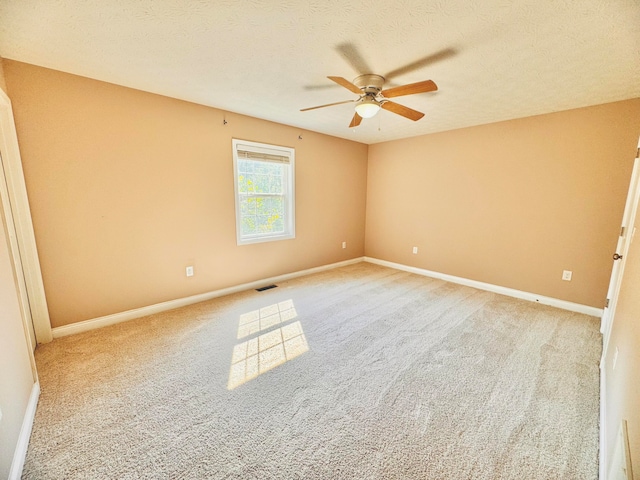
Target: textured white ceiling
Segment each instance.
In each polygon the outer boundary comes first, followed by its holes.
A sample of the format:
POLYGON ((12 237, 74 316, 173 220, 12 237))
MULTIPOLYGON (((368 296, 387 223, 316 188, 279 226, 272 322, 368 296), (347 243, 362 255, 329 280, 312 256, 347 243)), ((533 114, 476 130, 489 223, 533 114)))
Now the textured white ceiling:
POLYGON ((640 97, 640 0, 317 0, 0 0, 0 56, 9 58, 366 143, 377 142, 636 97, 640 97), (432 79, 439 85, 439 92, 400 97, 396 101, 427 114, 416 123, 384 110, 355 129, 347 128, 354 111, 352 103, 300 113, 301 108, 355 98, 354 94, 326 79, 327 74, 351 79, 362 73, 392 74, 392 83, 397 85, 432 79))

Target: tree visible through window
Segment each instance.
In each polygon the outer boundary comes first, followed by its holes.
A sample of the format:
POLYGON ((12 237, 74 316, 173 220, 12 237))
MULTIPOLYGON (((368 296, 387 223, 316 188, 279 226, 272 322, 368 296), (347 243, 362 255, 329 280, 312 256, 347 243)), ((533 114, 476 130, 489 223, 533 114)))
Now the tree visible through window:
POLYGON ((295 237, 294 220, 294 150, 290 148, 237 140, 233 140, 234 167, 236 200, 236 224, 238 244, 285 239, 295 237))

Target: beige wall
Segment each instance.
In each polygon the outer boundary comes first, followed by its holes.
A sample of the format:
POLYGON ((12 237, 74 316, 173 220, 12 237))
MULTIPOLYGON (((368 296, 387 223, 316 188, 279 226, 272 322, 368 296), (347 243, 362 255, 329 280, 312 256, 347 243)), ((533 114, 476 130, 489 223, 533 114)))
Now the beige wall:
MULTIPOLYGON (((19 299, 8 240, 2 202, 0 198, 0 219, 2 223, 0 227, 0 408, 2 412, 2 418, 0 422, 0 478, 8 478, 10 469, 29 398, 34 382, 31 366, 30 352, 21 317, 19 299)), ((2 63, 0 58, 0 87, 3 87, 3 76, 2 63)))
POLYGON ((596 307, 603 307, 611 270, 611 255, 615 248, 640 126, 640 99, 520 119, 373 145, 369 148, 368 185, 365 252, 368 256, 596 307), (561 281, 564 269, 573 271, 572 282, 561 281), (413 246, 420 247, 417 256, 410 253, 413 246))
POLYGON ((12 98, 27 187, 51 320, 54 327, 273 276, 363 256, 368 146, 236 114, 226 114, 227 125, 223 125, 223 111, 5 59, 4 65, 7 85, 12 98), (296 240, 236 246, 231 138, 238 138, 293 147, 296 151, 296 240), (195 277, 185 277, 185 266, 195 265, 195 277), (348 241, 348 249, 341 249, 341 241, 348 241))
MULTIPOLYGON (((640 474, 640 253, 639 234, 637 233, 629 249, 609 345, 605 361, 606 395, 606 443, 610 452, 609 461, 613 460, 611 455, 622 419, 626 419, 628 423, 629 438, 632 455, 632 465, 637 479, 640 474), (619 351, 615 371, 612 364, 616 347, 619 351)), ((640 225, 637 218, 636 227, 640 225)))

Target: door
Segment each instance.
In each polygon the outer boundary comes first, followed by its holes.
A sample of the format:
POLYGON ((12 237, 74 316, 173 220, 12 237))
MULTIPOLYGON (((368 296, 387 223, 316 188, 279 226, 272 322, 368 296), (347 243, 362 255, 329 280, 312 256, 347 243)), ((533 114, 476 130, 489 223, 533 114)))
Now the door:
POLYGON ((603 359, 605 357, 614 316, 626 260, 628 249, 636 230, 635 225, 635 219, 640 197, 640 161, 639 157, 640 149, 640 139, 630 182, 620 233, 616 249, 612 256, 613 265, 611 278, 604 311, 601 324, 601 333, 603 333, 603 359))

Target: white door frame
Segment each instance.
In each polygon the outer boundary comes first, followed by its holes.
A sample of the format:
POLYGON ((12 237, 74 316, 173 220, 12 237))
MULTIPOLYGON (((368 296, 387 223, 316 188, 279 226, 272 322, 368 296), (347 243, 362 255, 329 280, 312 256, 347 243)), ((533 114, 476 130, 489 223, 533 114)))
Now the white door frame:
POLYGON ((19 252, 16 229, 12 211, 4 169, 4 165, 2 152, 0 149, 0 204, 2 208, 1 214, 5 229, 5 233, 7 240, 13 268, 14 278, 17 283, 17 291, 21 315, 29 340, 31 350, 35 350, 36 341, 26 284, 23 271, 24 270, 19 252))
POLYGON ((28 303, 25 307, 30 313, 29 317, 25 319, 25 328, 28 333, 32 328, 37 343, 46 343, 52 340, 52 332, 36 244, 19 149, 12 108, 9 97, 0 88, 0 150, 2 154, 2 165, 7 186, 0 187, 3 191, 3 207, 7 223, 12 220, 15 227, 15 245, 11 245, 16 269, 22 270, 28 303))

